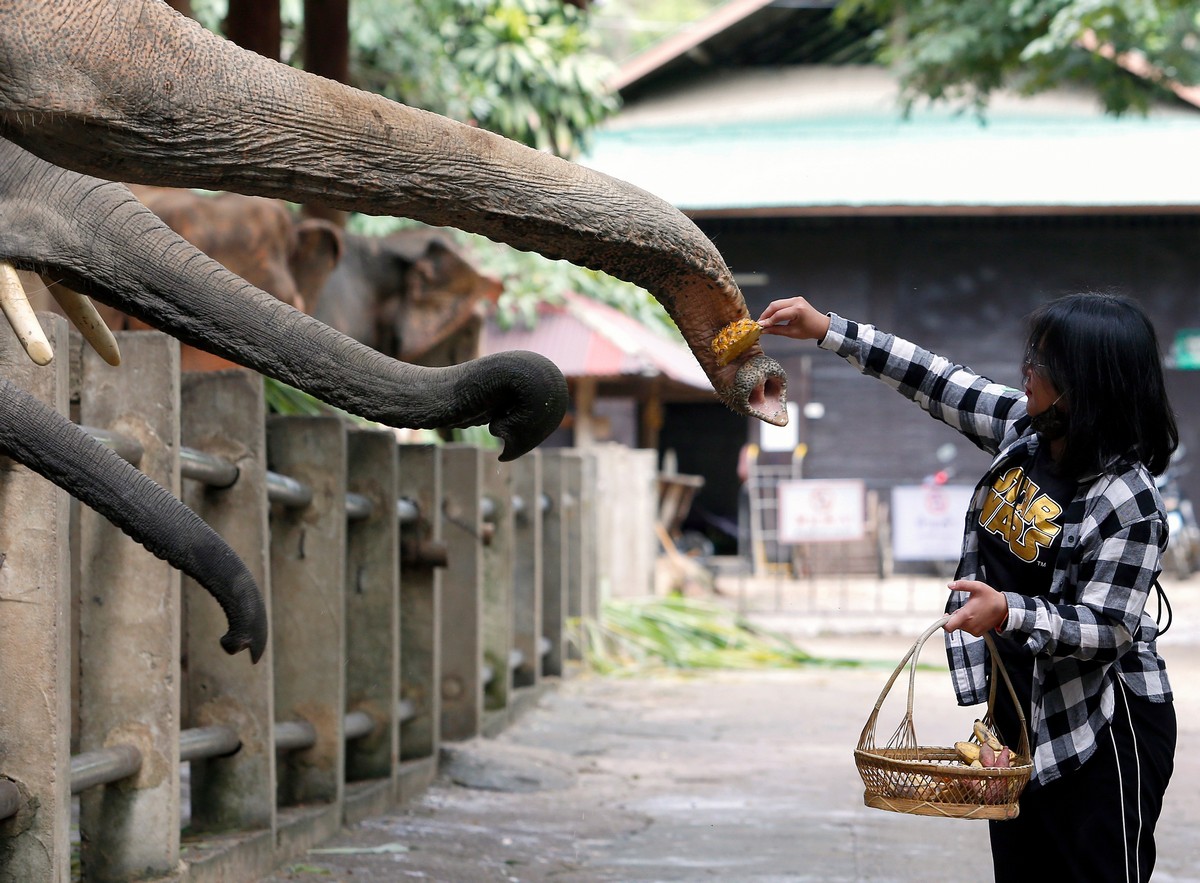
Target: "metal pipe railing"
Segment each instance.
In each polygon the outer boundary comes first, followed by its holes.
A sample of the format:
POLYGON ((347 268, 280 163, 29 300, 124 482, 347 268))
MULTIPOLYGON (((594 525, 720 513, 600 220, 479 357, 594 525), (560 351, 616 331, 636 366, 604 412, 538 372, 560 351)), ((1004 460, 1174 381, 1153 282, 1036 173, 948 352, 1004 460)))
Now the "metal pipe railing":
POLYGON ((135 774, 140 770, 142 762, 141 752, 135 746, 125 744, 111 746, 101 749, 72 756, 70 763, 70 789, 73 796, 90 787, 119 781, 135 774))
POLYGON ((409 498, 403 497, 397 499, 396 504, 397 517, 400 524, 405 525, 417 523, 420 517, 420 509, 417 503, 409 498))
POLYGON ((6 819, 16 814, 20 808, 22 803, 19 789, 14 783, 8 780, 0 779, 0 820, 6 819))
POLYGON ((376 726, 374 717, 363 711, 354 711, 346 714, 343 722, 344 740, 349 741, 365 737, 373 732, 376 726))
MULTIPOLYGON (((214 489, 224 489, 233 486, 239 478, 240 471, 237 465, 223 458, 184 446, 180 450, 181 478, 194 480, 214 489)), ((269 501, 293 508, 302 508, 311 504, 313 497, 312 489, 298 480, 279 473, 268 471, 266 477, 269 501)), ((80 427, 133 465, 140 463, 145 449, 134 439, 113 431, 92 427, 80 427)), ((367 496, 354 493, 346 493, 347 518, 354 520, 367 518, 373 513, 373 503, 367 496)), ((397 517, 401 524, 413 524, 420 518, 419 506, 409 498, 398 498, 396 502, 397 517)))
POLYGON ((139 465, 144 454, 144 447, 136 440, 110 430, 87 426, 81 426, 80 429, 89 434, 96 440, 116 453, 128 462, 135 466, 139 465))
POLYGON ((313 491, 308 486, 297 480, 288 476, 268 471, 266 475, 268 498, 271 503, 277 503, 290 508, 304 508, 311 504, 313 499, 313 491))
POLYGON ((181 477, 198 481, 209 487, 216 489, 225 489, 233 486, 239 479, 240 471, 236 465, 223 458, 183 446, 180 450, 181 477))
POLYGON ((370 517, 374 509, 374 505, 371 499, 361 494, 347 492, 346 497, 346 506, 347 518, 351 520, 361 520, 370 517))
POLYGON ((234 729, 227 726, 216 725, 207 727, 191 728, 180 732, 180 762, 187 762, 209 758, 228 756, 238 751, 241 746, 240 737, 234 729))
MULTIPOLYGON (((70 786, 73 796, 90 787, 112 783, 136 774, 140 769, 143 760, 140 751, 132 745, 116 745, 73 756, 70 761, 70 786)), ((231 755, 240 749, 241 741, 236 731, 226 726, 216 725, 183 730, 180 734, 180 762, 187 762, 231 755)), ((316 728, 307 721, 277 722, 275 729, 275 748, 284 751, 309 748, 316 744, 316 728)), ((373 732, 376 726, 374 718, 365 712, 349 712, 344 719, 344 733, 347 740, 361 738, 373 732)), ((0 779, 0 820, 15 813, 20 804, 19 791, 13 783, 0 779)), ((416 713, 409 702, 400 702, 399 709, 402 721, 410 718, 416 713)))
POLYGON ((398 717, 401 724, 416 718, 416 706, 409 700, 400 700, 398 703, 398 717))
POLYGON ((284 721, 275 723, 275 750, 280 751, 286 751, 306 749, 315 746, 317 739, 317 735, 315 727, 307 721, 284 721))

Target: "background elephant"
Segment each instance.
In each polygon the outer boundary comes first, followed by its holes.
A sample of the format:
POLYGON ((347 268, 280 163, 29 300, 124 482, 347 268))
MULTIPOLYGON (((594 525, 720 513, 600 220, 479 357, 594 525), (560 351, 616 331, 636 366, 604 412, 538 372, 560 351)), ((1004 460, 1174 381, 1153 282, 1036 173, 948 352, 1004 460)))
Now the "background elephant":
POLYGON ((246 281, 299 310, 310 314, 325 283, 342 255, 342 230, 327 220, 299 217, 284 201, 231 193, 204 194, 185 189, 129 185, 134 195, 182 237, 246 281))
MULTIPOLYGON (((178 234, 227 269, 286 304, 311 314, 321 291, 342 255, 343 235, 340 228, 327 220, 298 217, 284 201, 231 193, 205 194, 186 189, 130 185, 132 193, 178 234)), ((182 371, 208 371, 239 367, 234 363, 199 348, 183 345, 180 354, 182 371)), ((144 330, 152 327, 102 303, 97 311, 111 330, 144 330)), ((38 309, 63 312, 49 292, 58 283, 46 278, 47 293, 35 301, 38 309)))
MULTIPOLYGON (((603 271, 646 288, 664 304, 725 403, 743 413, 785 423, 783 371, 755 345, 729 364, 719 365, 710 344, 723 327, 748 315, 741 293, 713 244, 678 210, 637 187, 471 127, 317 77, 242 50, 156 0, 0 1, 0 247, 0 261, 45 275, 207 351, 288 383, 345 410, 384 424, 418 428, 487 424, 504 442, 502 457, 510 460, 536 445, 559 424, 567 404, 566 380, 551 363, 530 353, 503 353, 451 368, 421 368, 391 360, 268 295, 201 254, 114 181, 232 191, 462 228, 514 246, 603 271)), ((39 434, 50 444, 72 430, 40 416, 29 431, 0 433, 4 452, 48 476, 89 504, 112 488, 28 447, 39 434)), ((155 553, 192 566, 189 574, 211 589, 226 553, 184 539, 155 553)), ((232 629, 225 648, 254 647, 262 635, 232 629)), ((125 512, 109 516, 136 537, 140 528, 125 512)), ((111 460, 97 460, 91 471, 112 472, 111 460)), ((0 423, 11 424, 17 408, 6 408, 0 423)), ((167 517, 148 504, 148 520, 167 517)))
POLYGON ((495 304, 504 288, 499 280, 479 272, 450 236, 441 231, 424 228, 397 231, 386 236, 344 235, 344 255, 324 285, 313 311, 314 317, 378 351, 407 362, 432 367, 458 364, 478 357, 481 332, 488 305, 495 304))
MULTIPOLYGON (((303 312, 311 314, 324 285, 342 256, 342 233, 336 225, 326 220, 297 217, 284 201, 234 193, 202 194, 187 189, 130 185, 133 194, 182 237, 244 280, 303 312)), ((196 347, 183 346, 180 353, 182 371, 215 370, 237 367, 235 363, 196 347)), ((111 328, 149 328, 147 324, 130 318, 109 307, 101 312, 111 328)))

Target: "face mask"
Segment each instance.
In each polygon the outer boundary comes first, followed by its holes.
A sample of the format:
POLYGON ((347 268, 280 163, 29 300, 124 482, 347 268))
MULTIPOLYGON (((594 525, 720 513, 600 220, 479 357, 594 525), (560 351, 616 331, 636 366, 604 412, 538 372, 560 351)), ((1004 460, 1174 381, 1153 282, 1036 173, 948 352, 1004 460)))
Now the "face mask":
POLYGON ((1056 407, 1062 396, 1061 394, 1046 410, 1035 416, 1031 417, 1031 427, 1039 435, 1048 440, 1056 440, 1062 438, 1066 435, 1069 423, 1068 416, 1056 407))

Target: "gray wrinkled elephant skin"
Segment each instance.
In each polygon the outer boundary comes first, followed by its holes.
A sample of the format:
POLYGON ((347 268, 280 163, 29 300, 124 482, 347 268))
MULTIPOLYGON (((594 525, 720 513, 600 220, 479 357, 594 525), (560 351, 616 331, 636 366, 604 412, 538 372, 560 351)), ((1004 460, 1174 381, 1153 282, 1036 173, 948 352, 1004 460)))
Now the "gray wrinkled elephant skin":
MULTIPOLYGON (((729 365, 718 365, 709 345, 722 327, 749 314, 731 273, 711 243, 679 210, 636 187, 488 133, 290 68, 241 49, 155 0, 0 0, 0 171, 0 261, 43 272, 187 343, 290 384, 348 411, 397 428, 486 425, 504 441, 503 460, 521 456, 559 426, 568 402, 565 380, 553 363, 530 353, 503 353, 447 368, 421 368, 389 359, 260 291, 193 248, 113 181, 230 191, 451 226, 617 276, 646 288, 666 306, 721 399, 733 409, 778 424, 786 422, 784 372, 755 345, 729 365)), ((158 497, 130 510, 106 512, 117 525, 187 572, 227 604, 231 627, 257 629, 258 618, 239 613, 261 603, 252 584, 228 579, 226 547, 194 536, 158 536, 145 525, 179 518, 174 505, 158 497)), ((5 426, 12 454, 83 500, 111 481, 136 481, 109 459, 85 474, 38 456, 39 440, 71 431, 29 408, 30 433, 5 426)), ((262 646, 259 634, 233 638, 227 649, 262 646)), ((14 407, 0 414, 3 425, 13 422, 14 407)))

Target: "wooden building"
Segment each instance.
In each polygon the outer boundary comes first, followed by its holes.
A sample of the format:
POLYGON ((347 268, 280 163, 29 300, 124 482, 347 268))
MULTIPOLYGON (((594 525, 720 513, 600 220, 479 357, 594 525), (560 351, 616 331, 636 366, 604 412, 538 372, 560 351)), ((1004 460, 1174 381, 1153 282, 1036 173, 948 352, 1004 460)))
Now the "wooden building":
MULTIPOLYGON (((901 113, 893 74, 870 62, 865 42, 871 22, 833 23, 830 4, 737 0, 625 65, 617 81, 625 108, 598 136, 585 163, 654 192, 687 212, 723 252, 756 316, 773 299, 803 293, 817 306, 894 332, 1001 381, 1017 385, 1025 316, 1038 304, 1064 292, 1112 290, 1140 299, 1155 321, 1171 366, 1169 379, 1186 448, 1200 457, 1200 377, 1188 347, 1200 328, 1200 177, 1190 169, 1200 141, 1200 109, 1182 100, 1166 102, 1145 117, 1107 117, 1091 94, 1058 92, 1031 99, 997 96, 983 121, 938 105, 901 113)), ((764 348, 785 365, 806 477, 860 478, 877 490, 920 480, 942 466, 934 452, 947 441, 957 444, 957 476, 973 482, 988 460, 961 437, 810 343, 764 337, 764 348)), ((736 513, 736 456, 743 442, 757 440, 762 427, 706 402, 666 406, 659 446, 676 448, 681 471, 706 476, 697 508, 729 517, 736 513)), ((1183 479, 1193 496, 1200 495, 1200 468, 1183 479)))

